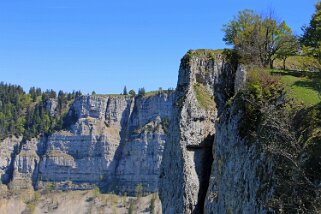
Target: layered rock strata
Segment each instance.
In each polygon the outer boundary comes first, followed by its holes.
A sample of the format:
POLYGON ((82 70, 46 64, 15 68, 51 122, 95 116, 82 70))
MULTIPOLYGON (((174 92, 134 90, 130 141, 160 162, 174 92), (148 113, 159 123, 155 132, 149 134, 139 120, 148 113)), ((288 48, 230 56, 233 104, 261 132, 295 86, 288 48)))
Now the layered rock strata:
MULTIPOLYGON (((74 122, 69 129, 57 132, 45 138, 35 139, 25 142, 21 142, 22 138, 15 138, 7 139, 1 142, 0 169, 2 183, 7 184, 13 189, 24 189, 33 188, 40 189, 51 188, 65 190, 91 189, 98 185, 102 190, 131 194, 135 194, 136 185, 143 185, 143 193, 156 192, 158 188, 159 171, 164 145, 167 138, 167 131, 171 116, 174 93, 163 92, 150 96, 141 97, 119 96, 83 96, 76 99, 69 111, 68 116, 74 122)), ((50 112, 55 113, 54 105, 50 105, 50 112)))

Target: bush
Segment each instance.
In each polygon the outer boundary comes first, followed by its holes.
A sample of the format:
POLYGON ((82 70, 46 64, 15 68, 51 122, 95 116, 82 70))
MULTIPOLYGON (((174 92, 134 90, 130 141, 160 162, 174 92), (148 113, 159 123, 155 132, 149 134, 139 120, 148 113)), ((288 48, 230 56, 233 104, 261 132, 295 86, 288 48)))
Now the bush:
POLYGON ((136 195, 139 199, 140 196, 141 198, 143 194, 143 186, 140 182, 140 184, 137 184, 135 189, 136 195))
POLYGON ((136 95, 136 93, 133 89, 129 91, 129 95, 134 96, 136 95))

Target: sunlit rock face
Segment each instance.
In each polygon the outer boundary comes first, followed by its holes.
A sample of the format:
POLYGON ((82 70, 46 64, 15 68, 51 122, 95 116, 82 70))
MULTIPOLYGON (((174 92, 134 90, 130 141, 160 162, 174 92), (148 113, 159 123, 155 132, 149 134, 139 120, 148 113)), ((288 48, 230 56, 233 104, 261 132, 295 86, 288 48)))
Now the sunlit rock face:
MULTIPOLYGON (((184 213, 267 213, 263 206, 259 203, 258 194, 264 185, 257 170, 263 167, 266 172, 273 172, 273 162, 263 154, 258 153, 255 144, 250 144, 239 136, 238 127, 243 114, 232 100, 228 106, 226 101, 241 90, 246 77, 246 69, 242 66, 234 67, 208 50, 190 51, 182 60, 179 71, 177 87, 175 92, 159 92, 152 95, 138 96, 114 96, 92 95, 78 97, 69 109, 70 127, 47 136, 41 136, 37 139, 26 141, 16 137, 7 138, 0 143, 0 172, 2 184, 12 189, 48 189, 48 187, 60 190, 78 190, 98 188, 104 191, 131 195, 135 195, 138 186, 142 187, 143 193, 159 192, 163 213, 169 214, 184 213)), ((46 109, 53 116, 57 111, 56 100, 51 100, 46 109)), ((260 195, 260 200, 266 200, 272 192, 267 191, 260 195)))
POLYGON ((216 125, 216 133, 213 148, 213 154, 214 160, 212 166, 210 180, 204 205, 204 213, 268 213, 266 207, 264 206, 271 196, 273 187, 267 184, 266 176, 272 176, 274 163, 270 158, 259 150, 256 143, 248 142, 240 137, 238 129, 242 116, 242 112, 238 110, 238 105, 234 102, 231 107, 226 109, 221 115, 219 121, 216 125))
MULTIPOLYGON (((104 190, 135 195, 135 188, 142 184, 144 193, 157 192, 160 166, 164 145, 167 140, 168 127, 171 120, 174 92, 160 92, 147 96, 82 96, 77 98, 69 110, 68 115, 71 121, 71 126, 66 130, 56 132, 49 136, 22 142, 22 138, 10 138, 1 142, 0 169, 2 183, 7 184, 14 189, 26 189, 30 188, 43 189, 49 186, 56 189, 67 190, 91 189, 97 186, 104 190)), ((55 114, 54 100, 48 107, 48 111, 55 114)))
POLYGON ((17 150, 22 139, 22 137, 19 138, 15 137, 10 137, 12 138, 7 138, 0 142, 0 169, 1 183, 4 184, 8 184, 12 178, 14 160, 17 150))
POLYGON ((48 138, 47 149, 40 164, 39 173, 39 187, 48 185, 48 182, 54 182, 60 189, 86 189, 91 188, 95 185, 100 186, 103 190, 120 192, 130 194, 134 194, 137 185, 143 185, 144 192, 153 192, 157 191, 160 165, 163 149, 167 136, 164 130, 162 121, 168 121, 172 110, 173 94, 164 93, 148 97, 140 97, 134 98, 123 96, 116 97, 100 96, 84 96, 75 102, 71 110, 78 117, 78 121, 67 131, 62 131, 54 134, 48 138))
POLYGON ((210 50, 200 54, 197 51, 189 53, 182 59, 178 78, 178 82, 175 97, 175 108, 173 112, 173 122, 170 127, 170 134, 168 142, 165 146, 161 170, 160 193, 164 213, 200 213, 204 212, 204 202, 209 182, 212 160, 213 162, 212 148, 216 131, 215 126, 218 114, 223 108, 225 104, 225 100, 233 93, 234 78, 234 74, 230 65, 225 63, 221 60, 216 59, 210 55, 210 50))

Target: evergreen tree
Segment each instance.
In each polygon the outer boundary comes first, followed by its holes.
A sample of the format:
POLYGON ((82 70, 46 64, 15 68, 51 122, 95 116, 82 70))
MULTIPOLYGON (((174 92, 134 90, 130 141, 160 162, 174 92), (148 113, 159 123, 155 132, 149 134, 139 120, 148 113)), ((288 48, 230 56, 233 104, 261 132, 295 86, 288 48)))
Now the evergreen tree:
POLYGON ((128 87, 124 86, 123 93, 123 95, 128 95, 127 88, 128 87))
POLYGON ((303 29, 304 34, 303 35, 300 40, 304 47, 305 45, 304 50, 306 53, 315 57, 321 62, 321 1, 317 2, 315 6, 316 10, 312 17, 310 21, 309 26, 304 26, 303 29))
POLYGON ((138 91, 138 95, 140 96, 144 96, 146 92, 145 93, 145 88, 143 87, 144 88, 139 88, 138 91))

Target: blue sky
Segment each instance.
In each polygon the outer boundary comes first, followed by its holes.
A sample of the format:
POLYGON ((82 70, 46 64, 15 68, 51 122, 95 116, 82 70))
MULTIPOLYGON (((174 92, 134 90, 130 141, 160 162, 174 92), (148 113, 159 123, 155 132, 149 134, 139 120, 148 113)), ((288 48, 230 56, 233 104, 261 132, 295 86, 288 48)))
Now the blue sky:
POLYGON ((278 18, 284 20, 297 34, 301 34, 301 26, 308 23, 314 11, 314 5, 318 0, 219 0, 192 0, 120 0, 114 1, 100 0, 0 0, 0 81, 21 85, 27 90, 32 86, 57 90, 61 89, 65 91, 80 90, 85 93, 90 93, 94 90, 98 93, 120 93, 125 85, 130 89, 137 89, 144 86, 146 90, 154 90, 160 87, 167 88, 176 86, 177 77, 180 59, 189 49, 206 48, 216 49, 224 47, 222 25, 226 23, 242 9, 253 9, 261 13, 269 9, 273 9, 278 18))

